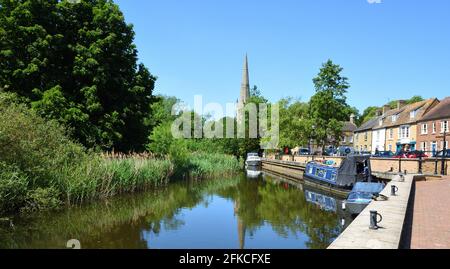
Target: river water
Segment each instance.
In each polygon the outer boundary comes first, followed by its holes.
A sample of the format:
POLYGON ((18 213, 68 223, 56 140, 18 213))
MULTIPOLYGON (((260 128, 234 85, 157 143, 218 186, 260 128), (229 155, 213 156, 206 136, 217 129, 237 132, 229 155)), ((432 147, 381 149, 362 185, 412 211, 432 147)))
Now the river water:
POLYGON ((109 200, 72 208, 63 211, 17 218, 13 219, 13 227, 4 224, 0 225, 0 248, 65 248, 68 240, 77 239, 83 248, 170 249, 184 248, 193 249, 262 249, 320 249, 327 248, 351 222, 351 217, 347 216, 341 209, 342 200, 325 193, 312 189, 307 189, 301 184, 254 171, 239 176, 209 180, 171 183, 163 189, 146 193, 123 196, 109 200))

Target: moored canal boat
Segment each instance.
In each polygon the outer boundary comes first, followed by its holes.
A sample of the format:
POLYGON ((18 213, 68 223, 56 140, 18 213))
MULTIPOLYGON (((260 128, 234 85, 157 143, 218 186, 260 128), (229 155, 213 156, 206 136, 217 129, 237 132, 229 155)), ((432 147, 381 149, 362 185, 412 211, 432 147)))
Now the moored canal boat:
POLYGON ((247 167, 257 167, 262 166, 262 160, 258 153, 249 153, 247 156, 246 162, 245 163, 247 167))
POLYGON ((306 166, 304 176, 304 180, 319 185, 324 185, 328 187, 349 193, 357 182, 372 182, 371 168, 370 163, 370 155, 350 155, 344 159, 339 167, 327 162, 323 163, 315 161, 309 162, 306 166))
POLYGON ((385 187, 385 183, 379 183, 357 182, 348 197, 344 202, 344 208, 351 214, 356 215, 361 213, 370 203, 373 199, 380 196, 380 192, 382 192, 385 187))

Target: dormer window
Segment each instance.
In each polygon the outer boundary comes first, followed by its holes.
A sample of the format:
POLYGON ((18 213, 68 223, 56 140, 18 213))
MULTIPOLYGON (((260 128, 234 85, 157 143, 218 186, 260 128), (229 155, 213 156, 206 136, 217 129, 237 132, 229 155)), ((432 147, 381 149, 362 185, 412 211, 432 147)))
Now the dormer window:
POLYGON ((410 114, 410 118, 413 119, 415 118, 417 114, 417 110, 413 110, 415 111, 411 111, 410 114))
POLYGON ((381 118, 379 121, 379 126, 382 126, 383 122, 383 120, 381 118))
POLYGON ((398 115, 393 115, 391 118, 392 122, 396 122, 398 118, 398 115))

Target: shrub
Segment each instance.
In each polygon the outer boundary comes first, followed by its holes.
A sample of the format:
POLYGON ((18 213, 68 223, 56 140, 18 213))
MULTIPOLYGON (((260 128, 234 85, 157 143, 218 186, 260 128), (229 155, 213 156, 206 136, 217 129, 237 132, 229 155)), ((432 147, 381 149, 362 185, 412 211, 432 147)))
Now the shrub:
POLYGON ((28 178, 24 175, 15 167, 7 165, 4 163, 0 162, 0 214, 8 213, 13 212, 17 210, 23 206, 25 202, 25 197, 27 193, 28 178))

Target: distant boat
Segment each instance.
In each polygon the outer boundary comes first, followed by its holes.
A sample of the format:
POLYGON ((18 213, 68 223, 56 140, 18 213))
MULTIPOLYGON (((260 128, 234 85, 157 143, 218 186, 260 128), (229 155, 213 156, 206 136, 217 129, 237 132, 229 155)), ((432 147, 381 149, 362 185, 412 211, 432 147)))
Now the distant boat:
POLYGON ((256 166, 248 166, 246 170, 247 177, 252 178, 258 178, 262 173, 262 171, 260 167, 256 166))
POLYGON ((344 201, 345 208, 349 213, 354 214, 360 214, 367 206, 373 199, 375 195, 375 197, 380 196, 380 192, 384 190, 386 184, 380 183, 367 183, 359 182, 355 184, 353 189, 349 195, 346 201, 344 201))
POLYGON ((258 153, 249 153, 247 156, 246 162, 245 163, 247 167, 252 166, 261 166, 262 164, 262 160, 258 153))
POLYGON ((339 167, 329 161, 322 163, 315 161, 309 162, 306 166, 304 176, 304 180, 320 185, 324 185, 338 190, 343 191, 347 194, 349 193, 357 182, 372 182, 370 159, 370 155, 349 155, 344 159, 339 167))

